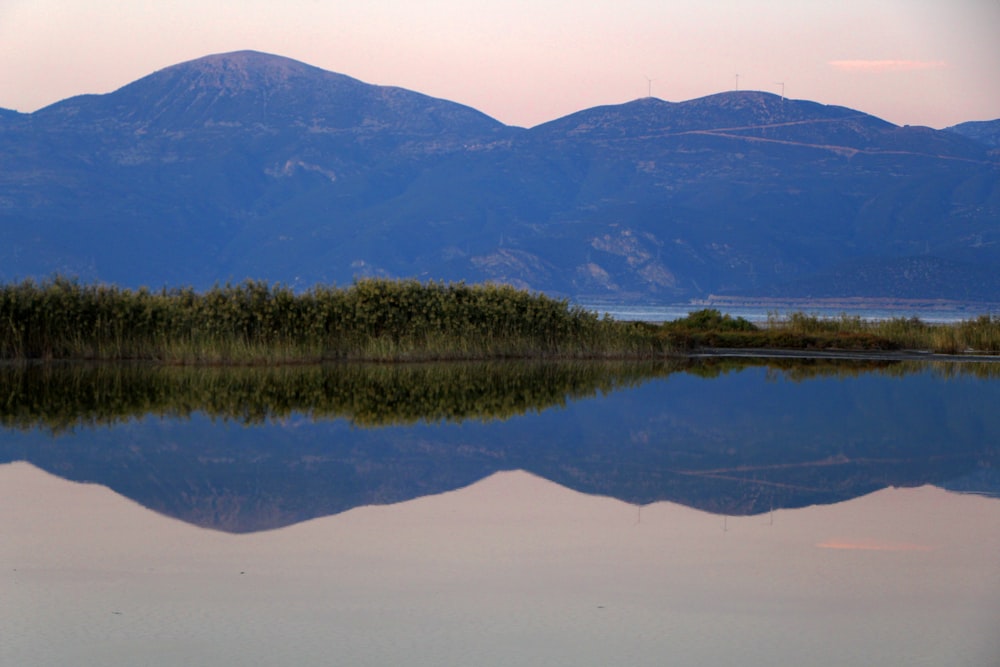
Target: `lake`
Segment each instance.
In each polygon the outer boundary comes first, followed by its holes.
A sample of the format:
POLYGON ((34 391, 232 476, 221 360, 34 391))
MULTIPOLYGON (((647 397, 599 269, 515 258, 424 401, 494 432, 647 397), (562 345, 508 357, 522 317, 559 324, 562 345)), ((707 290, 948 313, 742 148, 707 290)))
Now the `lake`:
POLYGON ((47 365, 0 368, 0 664, 23 665, 563 665, 915 665, 992 665, 1000 655, 1000 364, 821 360, 710 359, 636 363, 418 364, 196 369, 119 365, 47 365))
POLYGON ((799 312, 820 318, 837 320, 843 316, 856 317, 866 321, 877 321, 901 318, 917 318, 926 323, 942 324, 973 320, 982 315, 990 315, 997 312, 997 305, 933 305, 925 303, 914 305, 898 305, 887 307, 849 303, 837 305, 828 305, 821 302, 811 302, 779 304, 770 306, 733 303, 724 303, 643 305, 595 302, 578 304, 584 309, 622 321, 636 321, 659 323, 682 319, 692 312, 706 308, 712 308, 734 317, 740 317, 758 324, 767 323, 774 315, 779 319, 787 318, 790 314, 799 312))

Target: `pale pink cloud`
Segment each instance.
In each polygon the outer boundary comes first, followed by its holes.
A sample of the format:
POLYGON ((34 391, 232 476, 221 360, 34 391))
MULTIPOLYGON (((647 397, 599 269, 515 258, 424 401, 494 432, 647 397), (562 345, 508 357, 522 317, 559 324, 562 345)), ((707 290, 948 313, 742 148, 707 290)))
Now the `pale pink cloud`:
POLYGON ((869 72, 909 71, 946 68, 947 63, 940 61, 898 60, 887 59, 885 60, 842 60, 830 61, 828 64, 836 69, 846 71, 869 72))
POLYGON ((842 540, 829 540, 816 544, 817 547, 825 549, 848 550, 877 551, 929 551, 933 548, 926 545, 907 543, 884 542, 871 540, 850 541, 842 540))

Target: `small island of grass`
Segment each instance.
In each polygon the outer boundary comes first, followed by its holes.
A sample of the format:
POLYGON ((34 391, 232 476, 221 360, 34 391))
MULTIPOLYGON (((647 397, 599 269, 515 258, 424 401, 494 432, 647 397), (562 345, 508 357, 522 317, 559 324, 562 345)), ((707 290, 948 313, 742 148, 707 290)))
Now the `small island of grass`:
POLYGON ((1000 318, 988 316, 956 324, 932 325, 913 318, 871 322, 852 317, 822 319, 798 313, 762 326, 709 309, 693 312, 686 318, 661 324, 618 321, 557 299, 504 285, 422 282, 411 280, 363 279, 346 288, 317 286, 301 293, 255 280, 198 292, 192 289, 133 290, 56 278, 40 284, 30 281, 0 286, 0 360, 138 360, 174 364, 311 363, 340 360, 386 361, 560 358, 656 358, 712 348, 872 351, 915 350, 954 354, 970 350, 986 354, 1000 353, 1000 318))

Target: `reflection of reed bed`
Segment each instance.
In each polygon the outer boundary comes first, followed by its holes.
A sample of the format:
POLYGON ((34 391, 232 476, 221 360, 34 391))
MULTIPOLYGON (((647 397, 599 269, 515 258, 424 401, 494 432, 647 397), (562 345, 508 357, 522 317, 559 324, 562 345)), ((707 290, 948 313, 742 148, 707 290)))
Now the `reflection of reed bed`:
MULTIPOLYGON (((833 377, 843 378, 860 376, 867 373, 893 374, 902 362, 892 360, 860 359, 753 357, 740 357, 719 356, 699 358, 699 363, 686 368, 686 372, 706 378, 713 378, 732 372, 738 372, 748 368, 761 367, 767 369, 769 374, 782 376, 794 381, 833 377)), ((918 372, 929 365, 925 362, 913 362, 903 374, 918 372)))
POLYGON ((829 358, 817 357, 754 357, 708 356, 699 358, 697 363, 684 368, 686 372, 708 378, 717 377, 729 372, 737 372, 752 367, 763 367, 772 375, 779 375, 793 381, 802 381, 829 377, 844 378, 857 377, 871 373, 901 378, 912 374, 929 373, 944 379, 970 378, 983 379, 1000 379, 1000 363, 969 361, 964 362, 920 360, 829 358))
POLYGON ((769 374, 799 381, 830 377, 855 377, 869 372, 897 376, 930 371, 944 377, 1000 378, 999 364, 809 359, 776 359, 719 357, 703 359, 675 359, 668 361, 528 361, 409 363, 344 363, 267 366, 171 366, 143 363, 25 363, 0 365, 0 426, 30 430, 39 427, 58 433, 76 428, 112 425, 147 416, 186 418, 196 413, 252 425, 299 414, 321 419, 347 419, 358 426, 371 427, 400 424, 500 420, 631 387, 679 372, 710 378, 751 368, 765 368, 769 374))
POLYGON ((135 291, 56 278, 40 285, 31 281, 0 287, 0 359, 151 360, 178 364, 310 362, 347 359, 380 360, 648 356, 663 353, 663 342, 640 325, 612 321, 562 301, 505 286, 425 283, 414 281, 362 280, 345 289, 315 287, 303 294, 253 281, 197 293, 192 290, 135 291))
POLYGON ((169 366, 150 364, 23 364, 0 366, 0 425, 25 429, 41 427, 59 432, 79 427, 110 425, 149 415, 187 417, 195 413, 246 423, 258 423, 299 413, 316 418, 346 418, 361 426, 468 420, 500 420, 635 385, 672 372, 683 362, 519 362, 467 362, 400 364, 343 363, 316 365, 213 367, 169 366))
POLYGON ((945 362, 929 362, 909 360, 903 360, 886 366, 882 372, 887 375, 899 377, 922 372, 930 373, 937 377, 944 379, 951 379, 972 378, 984 380, 1000 380, 1000 363, 986 362, 963 362, 959 363, 945 362))

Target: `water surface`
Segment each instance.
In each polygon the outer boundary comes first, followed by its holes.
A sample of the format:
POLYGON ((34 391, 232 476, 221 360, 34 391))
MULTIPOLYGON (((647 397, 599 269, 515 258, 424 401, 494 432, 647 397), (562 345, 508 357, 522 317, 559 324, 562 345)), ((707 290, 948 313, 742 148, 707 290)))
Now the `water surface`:
POLYGON ((692 312, 705 308, 713 308, 735 317, 742 317, 752 322, 763 323, 776 314, 779 319, 797 311, 823 318, 838 319, 842 316, 857 317, 869 321, 876 321, 900 318, 917 318, 928 323, 951 323, 975 319, 982 315, 988 315, 992 312, 985 306, 960 306, 935 308, 924 306, 882 308, 867 306, 829 306, 818 304, 795 306, 765 306, 718 304, 666 304, 657 306, 602 303, 587 303, 582 305, 585 309, 623 321, 640 321, 658 323, 682 319, 692 312))
POLYGON ((212 370, 74 366, 0 369, 0 628, 0 664, 49 665, 606 664, 986 665, 1000 656, 1000 481, 997 477, 1000 389, 994 366, 939 364, 730 360, 660 364, 391 366, 212 370))

